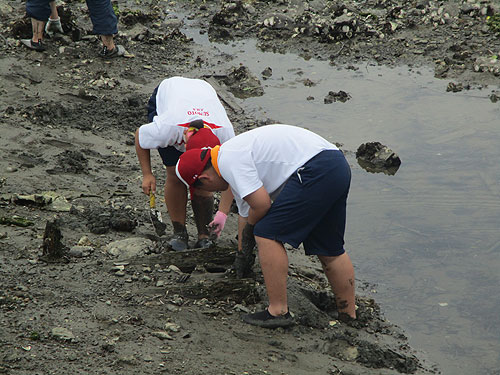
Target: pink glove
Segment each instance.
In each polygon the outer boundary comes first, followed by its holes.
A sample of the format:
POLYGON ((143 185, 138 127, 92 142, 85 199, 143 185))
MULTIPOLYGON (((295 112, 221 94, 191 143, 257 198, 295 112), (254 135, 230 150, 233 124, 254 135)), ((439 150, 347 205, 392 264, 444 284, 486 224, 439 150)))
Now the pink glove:
POLYGON ((197 131, 198 130, 193 128, 189 128, 185 130, 183 134, 183 138, 186 145, 187 144, 189 140, 197 131))
POLYGON ((209 223, 209 227, 211 228, 211 232, 216 235, 217 240, 218 239, 225 225, 225 223, 227 219, 227 215, 220 211, 217 211, 213 221, 209 223))

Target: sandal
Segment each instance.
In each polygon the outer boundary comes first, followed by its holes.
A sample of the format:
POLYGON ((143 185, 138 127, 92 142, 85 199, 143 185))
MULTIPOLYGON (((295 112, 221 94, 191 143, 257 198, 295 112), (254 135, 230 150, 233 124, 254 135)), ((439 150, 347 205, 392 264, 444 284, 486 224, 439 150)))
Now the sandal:
POLYGON ((23 44, 30 49, 34 50, 38 52, 42 52, 46 50, 46 48, 43 43, 42 40, 38 40, 38 42, 34 42, 30 39, 22 39, 21 42, 23 44))
POLYGON ((103 47, 99 54, 102 58, 107 59, 111 59, 116 57, 123 56, 125 53, 125 49, 123 46, 119 45, 115 45, 114 49, 109 50, 106 46, 103 46, 103 47))

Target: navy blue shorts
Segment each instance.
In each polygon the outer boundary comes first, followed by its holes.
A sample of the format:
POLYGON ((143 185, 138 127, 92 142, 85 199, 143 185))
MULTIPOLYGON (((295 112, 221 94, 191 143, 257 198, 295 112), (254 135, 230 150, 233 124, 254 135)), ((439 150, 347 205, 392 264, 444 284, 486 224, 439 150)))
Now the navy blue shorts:
POLYGON ((306 255, 314 255, 337 256, 344 253, 344 237, 346 218, 346 206, 351 177, 350 168, 342 152, 338 150, 325 150, 311 159, 293 173, 265 216, 255 225, 254 235, 290 244, 296 249, 302 242, 306 255))
POLYGON ((179 158, 183 153, 172 146, 169 146, 165 148, 158 148, 158 151, 162 159, 164 165, 168 167, 170 166, 174 166, 176 165, 179 158))
MULTIPOLYGON (((158 151, 162 159, 165 166, 175 166, 179 158, 182 153, 172 146, 169 146, 165 148, 159 148, 158 151)), ((158 85, 154 90, 148 102, 147 107, 147 117, 149 122, 152 122, 154 117, 157 115, 156 104, 156 98, 158 89, 158 85)))

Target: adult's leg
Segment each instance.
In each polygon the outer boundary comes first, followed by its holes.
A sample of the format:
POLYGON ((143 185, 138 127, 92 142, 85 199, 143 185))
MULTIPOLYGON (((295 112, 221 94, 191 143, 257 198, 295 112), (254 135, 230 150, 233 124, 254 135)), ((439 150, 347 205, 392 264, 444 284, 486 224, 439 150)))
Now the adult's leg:
POLYGON ((262 237, 255 236, 258 248, 259 259, 264 279, 269 301, 268 311, 271 315, 276 316, 283 315, 288 312, 287 295, 288 256, 283 246, 280 242, 262 237))
POLYGON ((330 256, 318 255, 318 256, 336 299, 337 307, 339 313, 346 313, 352 318, 356 318, 355 299, 355 279, 353 265, 347 253, 344 253, 338 256, 330 256))
POLYGON ((59 19, 59 17, 55 0, 53 2, 52 0, 49 4, 51 10, 50 19, 55 20, 59 19))
POLYGON ((43 34, 45 26, 45 21, 41 21, 34 18, 31 18, 32 28, 32 41, 35 42, 41 42, 43 39, 43 34))
POLYGON ((117 23, 117 18, 115 14, 110 0, 86 0, 90 15, 91 21, 93 25, 93 32, 98 35, 100 35, 103 45, 110 51, 114 49, 115 47, 113 35, 118 32, 117 23))
MULTIPOLYGON (((43 35, 45 24, 51 14, 51 8, 48 0, 28 0, 26 3, 26 11, 27 15, 31 18, 32 28, 32 38, 31 40, 35 43, 40 43, 43 39, 43 35)), ((40 50, 42 50, 41 45, 40 46, 40 50)))
POLYGON ((110 51, 114 49, 115 47, 114 39, 113 35, 100 35, 101 40, 103 45, 104 46, 110 51))

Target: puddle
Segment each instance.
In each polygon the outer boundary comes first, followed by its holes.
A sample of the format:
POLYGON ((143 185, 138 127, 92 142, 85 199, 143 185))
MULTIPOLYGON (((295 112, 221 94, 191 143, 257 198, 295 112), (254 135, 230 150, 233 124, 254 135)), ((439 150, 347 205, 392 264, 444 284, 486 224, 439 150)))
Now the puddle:
MULTIPOLYGON (((359 279, 375 284, 377 300, 388 319, 403 328, 410 337, 411 346, 428 353, 430 359, 438 364, 443 374, 486 374, 499 370, 500 304, 500 239, 498 234, 500 218, 500 184, 499 145, 500 103, 492 103, 488 97, 494 87, 451 93, 445 91, 449 81, 435 79, 431 69, 406 67, 390 68, 368 64, 358 65, 353 69, 340 69, 325 62, 306 60, 291 54, 260 53, 253 40, 243 43, 213 44, 213 48, 234 56, 234 67, 243 64, 261 80, 265 93, 262 97, 245 99, 245 106, 278 122, 302 126, 315 131, 331 141, 342 143, 354 171, 349 201, 346 242, 359 279), (368 173, 358 165, 353 154, 360 144, 377 140, 391 148, 401 157, 402 165, 394 176, 368 173), (330 91, 338 92, 342 90, 352 96, 348 101, 324 104, 324 99, 330 91), (260 73, 270 67, 273 73, 266 81, 260 73)), ((207 37, 188 27, 182 31, 201 44, 209 44, 207 37)))

